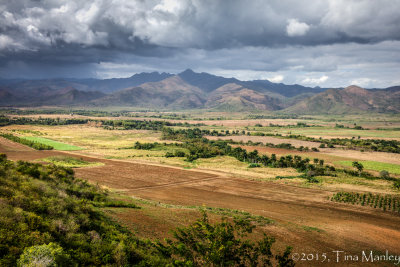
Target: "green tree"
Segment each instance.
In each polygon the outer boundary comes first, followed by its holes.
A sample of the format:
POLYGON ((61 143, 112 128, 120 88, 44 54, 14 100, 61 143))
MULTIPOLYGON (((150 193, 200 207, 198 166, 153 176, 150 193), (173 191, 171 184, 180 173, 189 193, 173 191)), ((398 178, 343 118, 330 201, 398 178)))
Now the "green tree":
POLYGON ((396 180, 398 181, 394 181, 393 185, 395 189, 400 190, 400 180, 396 180))
POLYGON ((283 254, 274 256, 271 250, 272 246, 275 241, 274 237, 269 237, 264 234, 264 238, 257 242, 242 239, 252 232, 255 226, 248 220, 239 219, 235 219, 233 224, 224 219, 220 223, 211 224, 208 219, 207 215, 204 211, 202 218, 185 228, 179 228, 173 232, 175 240, 166 239, 166 244, 158 243, 157 247, 165 256, 174 257, 173 266, 272 266, 272 261, 274 258, 279 266, 294 266, 294 262, 290 259, 291 247, 287 247, 283 254))
POLYGON ((353 161, 355 162, 352 162, 352 166, 356 168, 358 171, 360 175, 362 171, 363 171, 364 167, 362 164, 357 161, 353 161))

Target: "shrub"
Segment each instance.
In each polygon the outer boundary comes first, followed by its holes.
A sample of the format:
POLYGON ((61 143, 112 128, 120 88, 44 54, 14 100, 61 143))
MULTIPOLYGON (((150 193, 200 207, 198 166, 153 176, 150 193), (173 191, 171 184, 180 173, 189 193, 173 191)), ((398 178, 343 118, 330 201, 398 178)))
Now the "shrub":
POLYGON ((174 240, 166 239, 166 244, 158 243, 157 246, 162 253, 175 259, 175 266, 271 266, 274 258, 277 262, 277 266, 294 266, 294 261, 290 259, 291 247, 287 247, 283 254, 274 256, 271 249, 275 239, 264 235, 264 238, 256 243, 249 240, 243 240, 247 235, 251 233, 255 227, 249 220, 235 218, 233 224, 224 219, 220 223, 211 224, 208 219, 207 215, 204 211, 203 218, 185 228, 179 228, 173 232, 174 240))
POLYGON ((175 155, 174 154, 170 152, 166 152, 165 157, 169 158, 170 157, 175 157, 175 155))
POLYGON ((310 183, 319 183, 319 180, 317 178, 313 177, 307 177, 307 181, 310 183))
POLYGON ((316 172, 313 170, 308 170, 306 174, 308 178, 309 177, 312 177, 316 175, 316 172))
POLYGON ((47 267, 66 266, 71 263, 69 257, 58 244, 52 243, 48 243, 50 244, 37 245, 25 248, 23 253, 20 257, 17 263, 20 267, 31 266, 40 266, 47 267))
POLYGON ((385 170, 381 170, 383 171, 380 171, 380 176, 381 178, 386 179, 390 177, 389 172, 385 170))
POLYGON ((185 152, 181 151, 175 151, 174 155, 176 156, 174 157, 185 157, 186 156, 185 152))
POLYGON ((261 165, 257 163, 250 163, 248 167, 249 168, 254 168, 261 167, 261 165))
POLYGON ((393 185, 395 189, 400 190, 400 180, 398 180, 394 182, 393 185))
POLYGON ((364 167, 362 164, 357 161, 353 161, 355 162, 352 162, 352 166, 356 168, 361 175, 361 173, 364 167))

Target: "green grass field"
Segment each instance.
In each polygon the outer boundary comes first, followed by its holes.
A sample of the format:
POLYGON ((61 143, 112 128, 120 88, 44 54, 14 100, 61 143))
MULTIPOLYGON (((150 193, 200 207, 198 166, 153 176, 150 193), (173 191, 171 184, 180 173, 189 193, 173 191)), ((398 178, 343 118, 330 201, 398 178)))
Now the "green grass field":
MULTIPOLYGON (((393 174, 400 174, 400 165, 395 164, 385 163, 373 161, 359 161, 364 167, 365 169, 369 170, 380 171, 385 170, 393 174)), ((339 162, 334 162, 344 166, 348 166, 351 167, 352 165, 352 161, 337 161, 339 162)))
POLYGON ((59 142, 49 139, 41 137, 30 136, 26 136, 22 138, 24 138, 28 140, 40 143, 54 147, 55 150, 71 151, 78 150, 83 150, 83 148, 76 146, 63 143, 59 142))

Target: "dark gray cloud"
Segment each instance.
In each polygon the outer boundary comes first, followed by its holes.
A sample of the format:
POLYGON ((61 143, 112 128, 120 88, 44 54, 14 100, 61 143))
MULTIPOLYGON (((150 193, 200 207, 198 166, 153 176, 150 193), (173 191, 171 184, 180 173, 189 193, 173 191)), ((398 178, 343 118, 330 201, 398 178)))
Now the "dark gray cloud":
POLYGON ((133 72, 151 70, 176 72, 188 67, 204 71, 211 70, 226 75, 230 72, 249 77, 269 75, 271 79, 282 76, 284 82, 314 83, 315 85, 332 84, 333 77, 346 77, 351 73, 347 80, 340 79, 345 83, 351 80, 369 79, 370 84, 391 84, 398 73, 391 73, 399 64, 397 45, 400 41, 400 0, 304 0, 247 1, 189 0, 138 0, 134 1, 120 0, 109 1, 105 0, 84 1, 76 0, 16 0, 12 1, 0 0, 0 76, 7 77, 27 76, 32 77, 75 76, 93 75, 108 76, 125 76, 133 72), (359 75, 370 75, 373 66, 379 66, 377 73, 385 73, 387 81, 378 78, 364 77, 359 75), (358 72, 350 67, 357 65, 361 68, 358 72))

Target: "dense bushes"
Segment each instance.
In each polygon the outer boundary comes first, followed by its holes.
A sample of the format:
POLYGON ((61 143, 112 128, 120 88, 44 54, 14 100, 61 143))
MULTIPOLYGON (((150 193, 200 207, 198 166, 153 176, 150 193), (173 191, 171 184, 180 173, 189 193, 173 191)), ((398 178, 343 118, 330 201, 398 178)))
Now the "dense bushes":
POLYGON ((179 228, 173 232, 175 240, 167 239, 167 244, 158 243, 159 250, 165 255, 175 259, 174 266, 273 266, 273 261, 279 266, 294 266, 294 262, 290 258, 291 248, 287 247, 285 251, 280 255, 278 254, 274 256, 271 249, 275 239, 264 235, 264 238, 256 243, 249 240, 242 239, 251 233, 255 226, 251 224, 249 220, 235 219, 233 224, 226 220, 212 225, 209 221, 207 216, 204 212, 203 218, 185 228, 179 228))
POLYGON ((156 146, 157 148, 158 143, 144 143, 136 142, 134 146, 134 149, 145 150, 150 150, 155 148, 156 146))
MULTIPOLYGON (((136 239, 131 233, 114 223, 93 206, 120 206, 135 207, 131 204, 111 201, 105 192, 83 181, 74 178, 72 169, 63 168, 52 165, 43 165, 24 162, 13 163, 7 160, 3 154, 0 159, 0 266, 15 266, 19 258, 21 263, 27 263, 41 255, 55 261, 59 266, 128 265, 138 264, 150 260, 151 255, 158 255, 155 249, 136 239)), ((157 260, 163 261, 161 257, 157 260)))
POLYGON ((134 146, 133 147, 134 149, 143 150, 156 150, 160 151, 165 150, 171 150, 173 151, 168 151, 166 152, 165 157, 169 158, 170 157, 186 157, 187 154, 182 150, 188 150, 186 149, 185 148, 185 144, 181 143, 160 143, 156 142, 152 143, 144 143, 136 142, 134 146))
POLYGON ((0 133, 0 136, 15 142, 21 143, 21 144, 29 146, 37 150, 50 150, 54 149, 52 146, 36 142, 32 141, 12 135, 13 134, 0 133))

